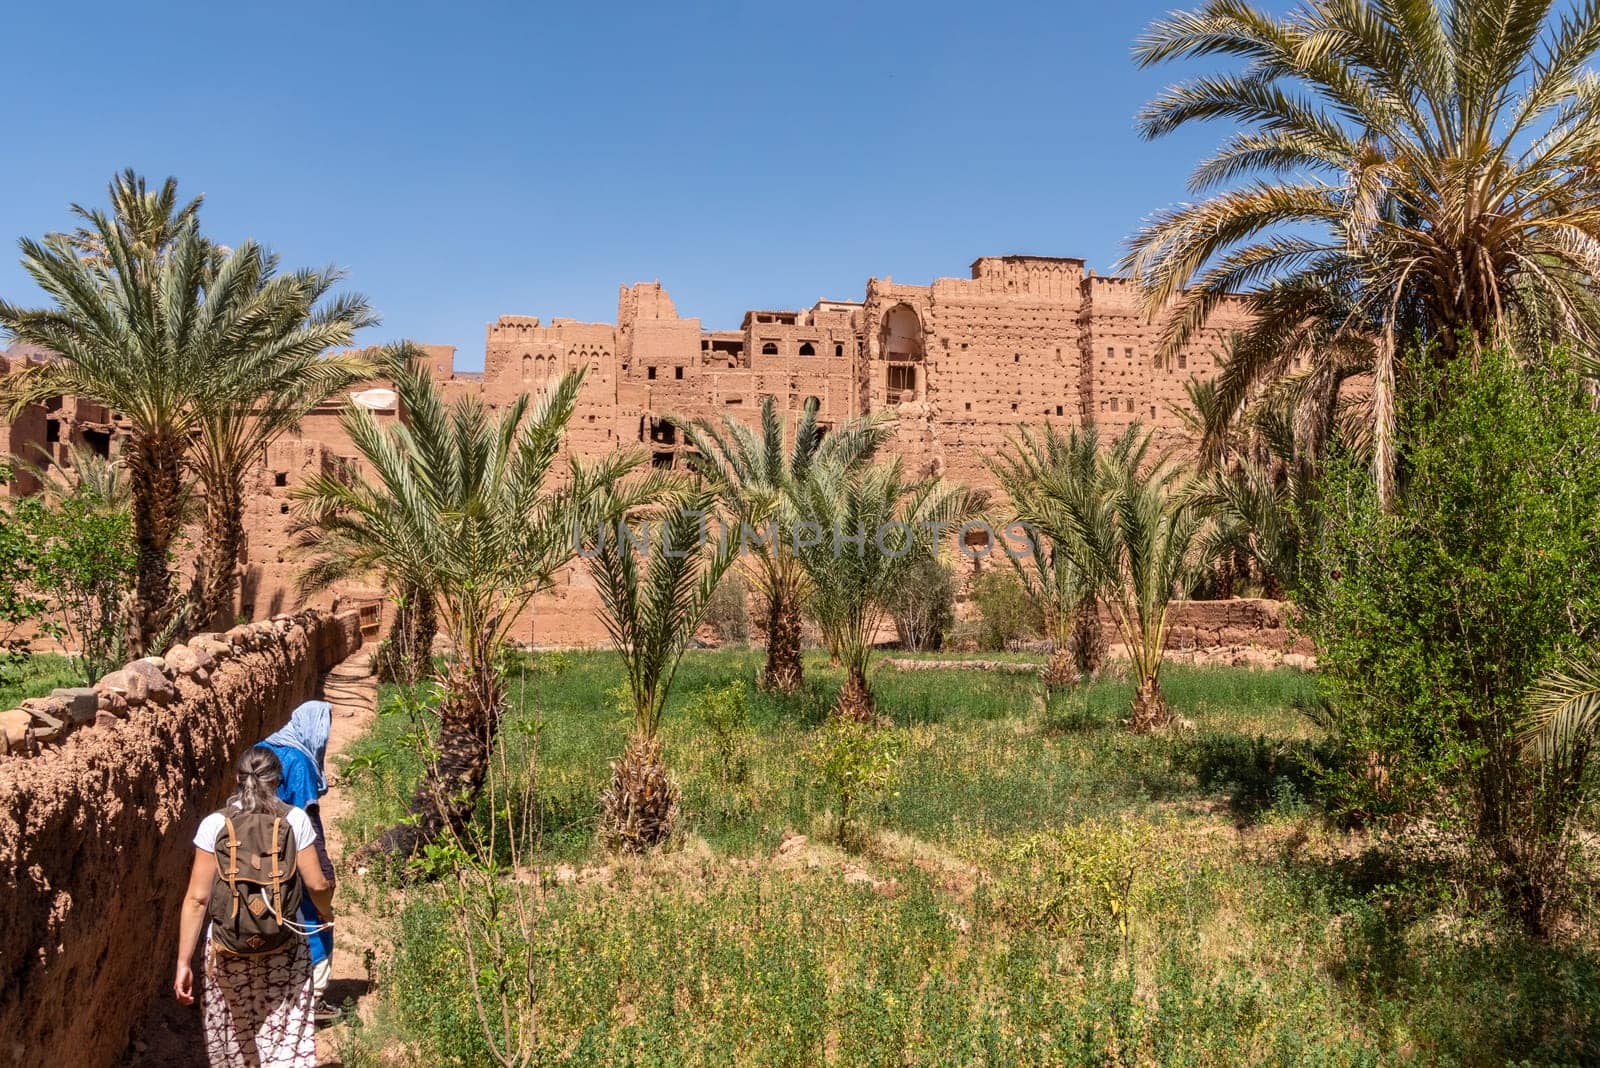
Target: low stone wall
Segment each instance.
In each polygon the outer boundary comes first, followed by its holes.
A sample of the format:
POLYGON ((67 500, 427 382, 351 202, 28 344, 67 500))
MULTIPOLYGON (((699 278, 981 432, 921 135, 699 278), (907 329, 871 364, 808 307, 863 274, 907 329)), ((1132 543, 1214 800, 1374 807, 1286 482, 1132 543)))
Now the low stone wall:
POLYGON ((308 611, 193 639, 158 658, 147 658, 105 677, 94 689, 33 703, 28 715, 34 725, 45 715, 57 725, 26 728, 10 756, 0 756, 0 1063, 20 1065, 69 1064, 85 1067, 118 1063, 134 1025, 170 982, 175 953, 178 913, 192 858, 191 835, 203 815, 218 808, 232 787, 231 766, 240 750, 279 726, 298 703, 317 694, 322 674, 361 645, 357 615, 308 611))
POLYGON ((1293 606, 1286 602, 1249 598, 1235 598, 1215 601, 1188 601, 1175 604, 1169 621, 1167 648, 1179 650, 1255 645, 1281 654, 1310 654, 1315 652, 1314 646, 1308 637, 1293 626, 1293 606))

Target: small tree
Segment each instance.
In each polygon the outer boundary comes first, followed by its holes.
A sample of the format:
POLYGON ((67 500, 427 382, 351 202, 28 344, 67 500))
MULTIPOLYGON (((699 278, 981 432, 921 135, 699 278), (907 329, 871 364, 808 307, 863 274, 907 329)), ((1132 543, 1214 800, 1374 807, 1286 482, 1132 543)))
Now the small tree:
POLYGON ((1055 486, 1057 493, 1080 497, 1093 493, 1099 482, 1100 447, 1095 428, 1072 428, 1064 435, 1048 424, 1041 435, 1025 425, 1007 450, 987 463, 1012 505, 1010 514, 1020 528, 1022 544, 1006 555, 1054 646, 1054 654, 1043 675, 1048 689, 1095 674, 1103 658, 1105 645, 1099 626, 1097 573, 1087 568, 1072 539, 1057 541, 1027 517, 1047 514, 1052 507, 1043 494, 1045 485, 1055 486))
POLYGON ((16 516, 34 542, 37 555, 31 584, 49 602, 54 632, 68 647, 77 650, 77 667, 86 685, 126 662, 130 634, 132 593, 137 563, 130 516, 125 508, 102 508, 89 492, 52 501, 40 496, 18 502, 16 516))
POLYGON ((1490 885, 1531 933, 1548 932, 1564 901, 1571 831, 1587 743, 1581 728, 1583 703, 1566 703, 1584 680, 1537 682, 1569 652, 1593 647, 1600 631, 1600 416, 1571 368, 1558 359, 1534 361, 1525 368, 1507 354, 1493 350, 1418 377, 1402 399, 1399 493, 1390 512, 1353 464, 1334 469, 1324 496, 1324 529, 1309 562, 1309 594, 1301 599, 1308 629, 1317 641, 1332 727, 1357 758, 1335 779, 1347 807, 1369 817, 1403 820, 1426 816, 1465 831, 1490 885), (1550 760, 1531 759, 1520 744, 1531 701, 1543 710, 1550 760))
POLYGON ((654 522, 642 521, 625 530, 600 528, 585 550, 585 561, 600 593, 603 621, 625 666, 633 727, 624 752, 612 768, 612 782, 602 798, 601 836, 613 847, 636 853, 668 841, 675 826, 679 791, 666 766, 658 733, 662 715, 681 657, 740 545, 737 536, 720 538, 713 549, 706 544, 706 522, 716 501, 713 494, 701 493, 672 506, 654 522), (641 571, 636 545, 648 545, 648 558, 641 571))
POLYGON ((719 421, 673 417, 697 452, 697 469, 713 482, 724 507, 749 541, 741 566, 761 602, 767 639, 767 660, 760 680, 763 689, 787 693, 799 688, 803 679, 801 652, 805 574, 792 549, 792 530, 784 528, 783 496, 818 463, 834 463, 850 470, 867 463, 892 432, 880 418, 858 418, 827 434, 817 420, 818 402, 809 399, 793 426, 786 428, 776 409, 776 401, 770 396, 763 399, 759 429, 752 429, 728 415, 719 421))
POLYGON ((874 722, 877 713, 866 673, 878 630, 900 585, 917 564, 937 551, 939 533, 979 513, 984 499, 962 486, 935 479, 913 482, 905 480, 901 459, 896 459, 857 471, 836 463, 815 466, 805 480, 795 486, 786 503, 789 513, 787 528, 796 533, 793 549, 812 585, 811 610, 847 675, 836 702, 836 714, 864 722, 874 722))
POLYGON ((1166 725, 1172 718, 1160 687, 1170 601, 1187 591, 1198 571, 1197 543, 1205 522, 1205 513, 1181 484, 1183 471, 1165 458, 1149 458, 1150 435, 1135 423, 1103 453, 1098 475, 1092 482, 1048 476, 1041 487, 1039 514, 1027 517, 1074 558, 1103 594, 1129 655, 1136 686, 1129 726, 1140 733, 1166 725))
MULTIPOLYGON (((0 510, 0 682, 9 681, 29 654, 29 644, 25 629, 47 609, 47 603, 33 586, 38 557, 37 541, 30 535, 27 523, 19 521, 13 509, 0 510)), ((10 466, 0 461, 0 483, 8 482, 12 476, 10 466)))
POLYGON ((954 602, 956 583, 951 567, 941 556, 919 556, 914 567, 890 598, 888 607, 903 649, 911 651, 939 650, 954 619, 954 602))

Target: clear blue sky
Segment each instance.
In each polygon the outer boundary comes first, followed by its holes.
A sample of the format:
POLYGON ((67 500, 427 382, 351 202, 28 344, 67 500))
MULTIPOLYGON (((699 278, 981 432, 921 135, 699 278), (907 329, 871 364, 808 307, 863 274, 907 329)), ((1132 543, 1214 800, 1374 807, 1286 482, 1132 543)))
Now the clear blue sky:
POLYGON ((224 244, 251 235, 278 251, 288 266, 339 264, 385 319, 365 340, 405 337, 458 346, 458 366, 481 367, 484 325, 503 312, 612 321, 618 283, 660 279, 684 316, 700 316, 709 328, 734 328, 747 307, 803 307, 820 297, 859 299, 870 274, 915 282, 964 273, 975 256, 1015 252, 1080 256, 1109 273, 1125 238, 1148 212, 1182 198, 1185 173, 1221 132, 1143 144, 1132 130, 1133 113, 1177 71, 1135 71, 1128 55, 1135 34, 1174 3, 917 2, 651 4, 211 3, 200 4, 16 3, 8 13, 1 67, 9 131, 0 154, 0 294, 32 303, 38 294, 16 263, 15 238, 67 226, 70 201, 103 203, 106 180, 126 165, 206 196, 205 231, 224 244))

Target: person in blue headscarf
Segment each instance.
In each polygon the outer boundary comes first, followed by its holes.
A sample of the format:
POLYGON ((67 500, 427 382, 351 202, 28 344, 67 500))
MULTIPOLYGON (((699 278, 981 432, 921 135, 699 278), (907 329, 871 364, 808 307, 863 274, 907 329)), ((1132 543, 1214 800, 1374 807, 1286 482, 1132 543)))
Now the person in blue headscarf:
MULTIPOLYGON (((326 840, 320 814, 320 799, 327 791, 324 763, 331 730, 331 706, 327 701, 305 701, 294 710, 288 723, 261 742, 278 756, 283 772, 277 791, 280 800, 307 813, 316 831, 317 856, 331 891, 335 883, 335 872, 325 844, 326 840)), ((299 921, 314 932, 307 936, 312 960, 316 1017, 324 1021, 337 1017, 339 1011, 326 1005, 324 995, 331 975, 333 938, 331 926, 322 926, 322 919, 308 894, 302 900, 299 921)))

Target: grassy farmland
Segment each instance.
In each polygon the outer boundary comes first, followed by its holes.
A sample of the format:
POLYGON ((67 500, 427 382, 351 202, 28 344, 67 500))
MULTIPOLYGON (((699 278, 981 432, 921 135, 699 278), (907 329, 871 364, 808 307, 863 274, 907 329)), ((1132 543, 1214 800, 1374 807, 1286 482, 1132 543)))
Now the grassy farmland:
MULTIPOLYGON (((715 731, 697 716, 702 691, 755 677, 759 653, 695 652, 686 659, 664 727, 668 759, 683 790, 685 841, 665 855, 615 862, 595 844, 595 804, 628 729, 615 694, 620 672, 612 654, 551 654, 519 661, 503 739, 504 767, 478 818, 506 808, 526 849, 503 877, 526 889, 531 922, 500 921, 509 950, 498 957, 477 941, 469 964, 448 878, 402 885, 379 877, 351 889, 384 915, 374 1019, 346 1036, 346 1063, 486 1064, 489 1050, 471 986, 533 994, 533 1064, 1175 1064, 1582 1063, 1600 1058, 1600 975, 1594 955, 1568 941, 1536 945, 1491 921, 1460 919, 1459 888, 1415 865, 1392 867, 1383 844, 1329 826, 1319 811, 1315 767, 1334 755, 1302 708, 1314 691, 1310 675, 1169 668, 1167 689, 1188 727, 1139 737, 1121 729, 1131 687, 1111 680, 1045 707, 1030 676, 964 671, 879 672, 876 687, 899 741, 899 777, 871 809, 853 848, 833 845, 835 801, 807 761, 840 679, 810 659, 808 690, 790 701, 750 694, 747 731, 715 731)), ((358 801, 346 831, 357 841, 400 816, 419 769, 405 700, 391 691, 374 733, 351 749, 347 775, 358 801)))

